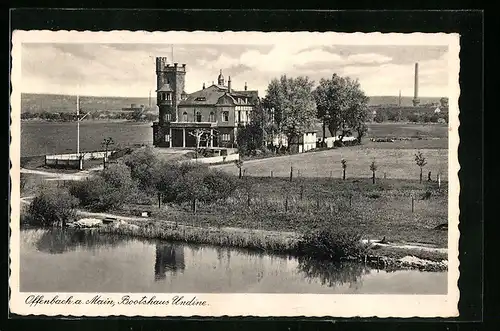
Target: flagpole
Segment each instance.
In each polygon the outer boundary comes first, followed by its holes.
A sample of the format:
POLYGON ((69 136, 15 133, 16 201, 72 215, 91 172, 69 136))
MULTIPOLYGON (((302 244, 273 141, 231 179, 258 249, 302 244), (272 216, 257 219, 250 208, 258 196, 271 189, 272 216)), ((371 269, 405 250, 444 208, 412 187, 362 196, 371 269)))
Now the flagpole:
POLYGON ((81 155, 80 154, 80 126, 79 109, 79 95, 77 95, 76 107, 77 119, 77 156, 81 155))

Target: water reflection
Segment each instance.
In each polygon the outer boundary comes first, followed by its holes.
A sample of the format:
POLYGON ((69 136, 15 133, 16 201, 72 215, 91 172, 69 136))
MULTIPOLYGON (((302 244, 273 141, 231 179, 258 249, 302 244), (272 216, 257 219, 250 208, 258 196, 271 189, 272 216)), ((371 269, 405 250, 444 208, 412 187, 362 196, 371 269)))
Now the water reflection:
POLYGON ((175 275, 178 271, 183 271, 185 268, 184 250, 184 246, 178 244, 172 243, 168 243, 156 242, 156 250, 154 270, 155 280, 161 280, 166 278, 167 271, 175 275))
POLYGON ((69 251, 73 251, 82 248, 94 250, 95 249, 103 247, 115 247, 127 241, 127 239, 122 237, 103 234, 90 230, 74 230, 53 228, 43 232, 36 243, 36 248, 38 251, 53 254, 61 254, 69 251))
POLYGON ((352 288, 360 287, 363 276, 370 273, 370 269, 364 265, 359 263, 346 262, 342 263, 333 263, 329 261, 316 260, 305 258, 300 258, 298 266, 299 271, 306 275, 307 278, 320 280, 321 284, 325 286, 334 287, 347 284, 352 288))

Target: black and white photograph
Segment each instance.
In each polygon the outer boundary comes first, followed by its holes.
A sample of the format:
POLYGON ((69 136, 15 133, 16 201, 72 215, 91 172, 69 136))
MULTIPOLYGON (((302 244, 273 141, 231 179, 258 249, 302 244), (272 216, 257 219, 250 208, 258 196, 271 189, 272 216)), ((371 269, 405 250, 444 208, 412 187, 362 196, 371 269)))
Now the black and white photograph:
POLYGON ((140 32, 14 31, 12 52, 11 199, 11 310, 17 314, 91 316, 395 316, 450 317, 458 315, 458 133, 459 61, 458 34, 366 34, 298 32, 140 32))

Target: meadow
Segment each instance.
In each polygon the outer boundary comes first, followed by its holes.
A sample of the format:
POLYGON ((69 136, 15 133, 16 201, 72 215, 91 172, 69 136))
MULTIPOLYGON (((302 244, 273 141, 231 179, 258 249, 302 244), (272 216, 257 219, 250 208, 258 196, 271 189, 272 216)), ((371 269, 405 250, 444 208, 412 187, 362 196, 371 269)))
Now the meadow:
POLYGON ((197 212, 191 212, 191 203, 158 205, 151 201, 146 201, 142 204, 128 205, 112 213, 125 215, 138 214, 139 211, 149 211, 153 220, 160 223, 173 223, 198 227, 229 227, 286 232, 305 233, 323 228, 340 229, 348 229, 361 234, 366 239, 386 240, 390 242, 407 243, 425 243, 447 248, 447 231, 438 230, 439 225, 447 224, 447 209, 448 193, 447 184, 443 183, 439 189, 437 182, 420 182, 413 180, 378 179, 375 184, 365 179, 348 180, 317 178, 297 178, 290 181, 284 178, 269 178, 247 177, 242 179, 236 191, 227 200, 210 203, 199 202, 197 212))

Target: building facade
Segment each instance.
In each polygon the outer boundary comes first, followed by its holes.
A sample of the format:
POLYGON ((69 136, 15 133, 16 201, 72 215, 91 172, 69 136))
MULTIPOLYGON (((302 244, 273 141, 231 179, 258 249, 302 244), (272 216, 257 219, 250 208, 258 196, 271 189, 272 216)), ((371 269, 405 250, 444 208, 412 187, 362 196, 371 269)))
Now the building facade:
POLYGON ((226 82, 221 70, 217 78, 217 82, 207 87, 203 84, 201 89, 188 95, 184 90, 186 71, 186 65, 168 64, 165 57, 157 57, 156 62, 157 90, 157 103, 159 110, 159 120, 153 124, 153 144, 158 147, 170 147, 191 148, 197 146, 197 142, 200 147, 209 147, 232 148, 236 147, 236 139, 238 128, 244 126, 249 123, 253 111, 259 106, 260 100, 257 91, 249 91, 245 82, 244 90, 238 91, 233 89, 230 76, 226 82))

